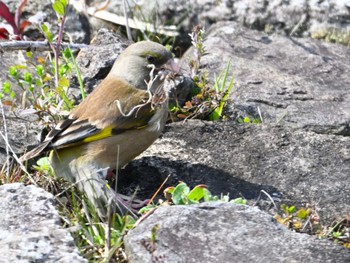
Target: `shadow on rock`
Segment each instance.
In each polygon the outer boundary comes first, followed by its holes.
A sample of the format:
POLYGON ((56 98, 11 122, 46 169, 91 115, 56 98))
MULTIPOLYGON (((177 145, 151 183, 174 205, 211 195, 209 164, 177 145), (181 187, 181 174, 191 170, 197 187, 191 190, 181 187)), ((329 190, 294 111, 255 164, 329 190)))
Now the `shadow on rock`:
POLYGON ((137 189, 137 198, 150 198, 161 185, 168 175, 171 175, 165 185, 157 196, 164 199, 162 192, 167 186, 175 186, 181 181, 185 182, 191 188, 199 184, 205 184, 213 195, 228 194, 232 198, 242 197, 248 200, 257 200, 262 190, 266 191, 270 196, 280 192, 275 188, 268 185, 261 185, 248 182, 238 178, 233 174, 228 173, 220 169, 213 168, 202 164, 192 164, 181 161, 174 161, 167 158, 153 157, 145 157, 141 159, 135 160, 124 168, 119 174, 118 186, 119 192, 129 195, 133 195, 137 189))

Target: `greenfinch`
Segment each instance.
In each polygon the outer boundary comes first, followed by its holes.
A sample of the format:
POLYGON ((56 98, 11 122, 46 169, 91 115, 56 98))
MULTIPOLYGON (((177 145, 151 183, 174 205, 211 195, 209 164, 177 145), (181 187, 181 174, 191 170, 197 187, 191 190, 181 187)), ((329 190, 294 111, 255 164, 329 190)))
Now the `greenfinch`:
POLYGON ((170 76, 174 76, 179 72, 179 68, 172 58, 171 53, 163 46, 157 43, 148 41, 143 41, 131 45, 120 54, 106 78, 95 88, 93 92, 72 111, 67 119, 62 121, 53 129, 49 133, 43 142, 31 151, 23 155, 19 160, 24 161, 37 156, 46 151, 50 151, 50 162, 57 176, 61 176, 77 185, 95 207, 101 218, 106 218, 108 202, 119 206, 119 211, 123 210, 120 206, 120 202, 116 202, 116 193, 107 184, 105 180, 108 172, 122 167, 149 147, 160 135, 166 122, 168 114, 168 94, 173 85, 170 76))

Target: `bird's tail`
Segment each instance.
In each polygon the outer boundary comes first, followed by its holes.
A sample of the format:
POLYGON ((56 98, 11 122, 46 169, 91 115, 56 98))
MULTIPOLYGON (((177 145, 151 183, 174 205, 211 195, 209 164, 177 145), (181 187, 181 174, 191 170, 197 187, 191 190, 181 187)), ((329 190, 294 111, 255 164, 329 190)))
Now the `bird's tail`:
POLYGON ((111 213, 127 214, 125 213, 134 214, 130 209, 126 203, 121 201, 114 189, 109 186, 105 179, 109 169, 102 169, 98 167, 95 163, 91 162, 85 163, 82 165, 76 165, 75 160, 69 163, 71 177, 66 179, 75 182, 79 190, 84 193, 87 198, 96 210, 100 218, 105 222, 108 218, 111 213))
POLYGON ((44 141, 44 142, 35 148, 28 152, 23 155, 19 158, 20 162, 23 162, 38 156, 44 152, 45 152, 48 145, 49 145, 50 141, 44 141))

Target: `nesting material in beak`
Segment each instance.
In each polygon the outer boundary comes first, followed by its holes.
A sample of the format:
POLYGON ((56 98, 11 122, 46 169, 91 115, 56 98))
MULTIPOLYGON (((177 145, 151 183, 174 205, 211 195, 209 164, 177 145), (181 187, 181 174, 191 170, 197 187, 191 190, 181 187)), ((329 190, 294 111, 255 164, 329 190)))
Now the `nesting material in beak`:
POLYGON ((173 73, 178 74, 180 72, 180 68, 176 62, 172 59, 169 59, 162 67, 162 69, 167 70, 173 73))

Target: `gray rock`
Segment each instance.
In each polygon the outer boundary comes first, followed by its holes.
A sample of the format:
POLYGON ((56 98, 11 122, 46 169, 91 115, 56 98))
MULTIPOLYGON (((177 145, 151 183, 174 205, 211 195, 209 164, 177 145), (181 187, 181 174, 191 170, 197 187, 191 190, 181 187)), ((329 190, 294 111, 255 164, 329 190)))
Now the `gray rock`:
POLYGON ((19 183, 0 185, 0 262, 16 262, 20 263, 33 262, 88 262, 80 256, 77 248, 76 248, 72 237, 67 229, 62 228, 59 215, 54 206, 54 201, 53 196, 42 189, 35 186, 25 186, 19 183))
POLYGON ((350 196, 350 185, 347 180, 350 173, 350 137, 320 134, 281 126, 263 125, 241 125, 231 122, 215 122, 190 121, 186 123, 175 123, 168 126, 163 136, 154 143, 147 151, 143 153, 141 158, 130 163, 119 177, 123 181, 119 184, 120 190, 128 186, 127 194, 131 194, 139 187, 138 195, 149 198, 170 173, 171 176, 166 185, 175 185, 181 180, 193 187, 198 184, 206 184, 211 192, 217 195, 229 193, 231 198, 244 197, 254 204, 263 190, 275 198, 276 203, 283 203, 300 207, 312 206, 320 213, 321 222, 329 224, 335 219, 343 217, 349 212, 350 196))
POLYGON ((34 116, 19 119, 18 117, 11 113, 9 107, 4 107, 5 119, 3 118, 1 112, 0 123, 0 166, 13 159, 12 157, 13 153, 19 154, 17 153, 25 152, 28 146, 33 146, 37 144, 38 140, 36 132, 39 129, 34 116), (2 135, 6 137, 4 139, 2 135))
POLYGON ((323 240, 303 234, 292 232, 279 224, 269 215, 254 207, 224 203, 204 203, 200 205, 184 206, 160 207, 139 225, 128 233, 124 240, 125 248, 130 263, 156 262, 179 263, 184 262, 188 263, 193 262, 240 262, 244 263, 261 262, 323 262, 349 262, 350 255, 348 250, 338 246, 327 240, 323 240), (155 242, 151 242, 152 229, 156 228, 155 242))
POLYGON ((203 68, 209 72, 212 80, 214 73, 219 74, 226 67, 229 60, 231 60, 231 73, 235 78, 235 86, 230 96, 231 102, 227 108, 229 116, 234 119, 241 117, 259 118, 258 109, 260 109, 264 123, 276 123, 288 126, 301 128, 319 133, 346 135, 350 135, 350 98, 349 94, 350 78, 346 72, 350 72, 350 50, 345 47, 309 39, 295 39, 276 35, 270 36, 254 31, 245 29, 232 22, 222 22, 215 25, 208 30, 208 36, 204 44, 209 54, 203 57, 203 68))
MULTIPOLYGON (((270 33, 275 32, 282 34, 298 36, 309 36, 325 38, 327 35, 330 40, 335 40, 339 41, 343 37, 345 44, 349 42, 348 31, 350 27, 349 20, 350 16, 349 13, 350 1, 341 1, 327 0, 323 1, 307 0, 296 0, 284 1, 278 0, 262 1, 240 0, 223 0, 219 1, 205 0, 194 0, 190 1, 184 0, 154 0, 145 2, 130 2, 129 16, 131 17, 151 19, 160 25, 169 23, 178 26, 184 33, 182 37, 186 37, 188 32, 192 30, 193 26, 200 24, 206 28, 220 21, 234 21, 249 28, 265 31, 270 33)), ((123 14, 122 1, 113 1, 109 7, 109 11, 121 15, 123 14)), ((178 41, 185 42, 184 38, 178 41)))

